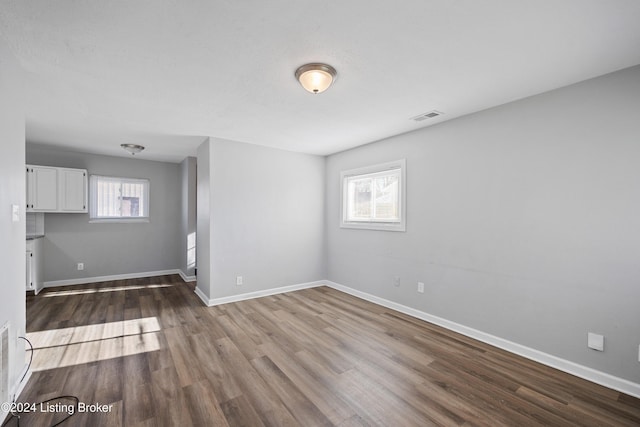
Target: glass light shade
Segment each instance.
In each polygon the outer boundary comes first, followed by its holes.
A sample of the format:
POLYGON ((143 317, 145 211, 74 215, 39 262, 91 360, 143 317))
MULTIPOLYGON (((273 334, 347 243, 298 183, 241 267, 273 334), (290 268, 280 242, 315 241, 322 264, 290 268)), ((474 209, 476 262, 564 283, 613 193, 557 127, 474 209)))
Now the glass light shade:
POLYGON ((325 91, 332 83, 336 75, 336 72, 334 68, 325 64, 306 64, 299 68, 298 69, 295 74, 301 85, 308 91, 315 94, 325 91))
POLYGON ((121 144, 121 147, 133 155, 139 153, 145 149, 145 147, 140 145, 134 144, 121 144))

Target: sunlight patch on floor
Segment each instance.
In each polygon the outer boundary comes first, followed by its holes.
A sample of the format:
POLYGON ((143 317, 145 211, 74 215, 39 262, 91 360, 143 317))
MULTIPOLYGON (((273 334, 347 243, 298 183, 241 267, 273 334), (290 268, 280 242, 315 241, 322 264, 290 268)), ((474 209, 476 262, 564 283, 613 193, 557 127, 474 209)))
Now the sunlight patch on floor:
POLYGON ((160 343, 158 333, 161 329, 157 317, 148 317, 139 319, 43 331, 28 333, 27 337, 31 342, 34 348, 33 360, 31 370, 38 371, 75 365, 153 351, 160 350, 160 343))
POLYGON ((148 285, 126 286, 112 287, 108 287, 85 289, 72 290, 52 291, 47 291, 41 294, 42 297, 52 297, 61 296, 80 295, 87 294, 100 293, 135 290, 142 289, 164 288, 174 286, 167 284, 152 284, 148 285))

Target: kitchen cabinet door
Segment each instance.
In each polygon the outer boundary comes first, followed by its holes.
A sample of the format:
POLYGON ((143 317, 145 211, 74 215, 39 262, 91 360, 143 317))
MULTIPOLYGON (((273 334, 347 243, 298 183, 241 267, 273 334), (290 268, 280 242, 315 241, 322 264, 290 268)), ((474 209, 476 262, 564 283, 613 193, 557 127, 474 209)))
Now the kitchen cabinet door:
POLYGON ((33 259, 32 255, 33 255, 32 251, 27 249, 26 254, 26 289, 27 291, 32 290, 34 290, 33 281, 32 277, 33 267, 32 263, 33 259))
POLYGON ((87 174, 85 170, 79 169, 73 169, 59 168, 59 195, 60 211, 67 212, 87 212, 87 174))
POLYGON ((58 168, 42 166, 27 166, 27 211, 35 212, 54 211, 58 209, 58 168))
POLYGON ((43 239, 41 238, 26 241, 26 291, 34 291, 36 296, 43 287, 43 270, 44 266, 43 259, 43 239))

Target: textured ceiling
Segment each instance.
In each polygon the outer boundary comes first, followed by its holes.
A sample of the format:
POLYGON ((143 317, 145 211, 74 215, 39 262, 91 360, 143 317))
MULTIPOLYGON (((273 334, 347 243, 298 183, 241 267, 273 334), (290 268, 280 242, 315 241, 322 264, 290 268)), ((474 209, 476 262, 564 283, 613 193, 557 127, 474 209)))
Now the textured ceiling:
POLYGON ((177 0, 119 1, 73 0, 48 1, 0 0, 0 33, 24 67, 28 141, 105 154, 124 155, 119 143, 140 143, 148 147, 139 157, 174 162, 192 154, 206 135, 314 154, 329 154, 594 77, 640 63, 640 2, 635 0, 501 0, 311 1, 301 0, 247 1, 177 0), (327 62, 338 70, 337 82, 326 92, 315 96, 302 89, 292 75, 297 67, 308 62, 327 62), (442 117, 417 123, 409 118, 434 109, 445 113, 442 117))

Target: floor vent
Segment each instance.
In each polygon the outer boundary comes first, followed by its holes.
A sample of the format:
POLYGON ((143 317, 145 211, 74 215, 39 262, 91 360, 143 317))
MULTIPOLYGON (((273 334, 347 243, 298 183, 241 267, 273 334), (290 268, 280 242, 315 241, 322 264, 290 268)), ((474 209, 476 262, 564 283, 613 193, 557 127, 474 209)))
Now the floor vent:
POLYGON ((437 117, 443 114, 444 113, 434 110, 417 116, 416 116, 410 119, 418 122, 437 117))
POLYGON ((0 328, 0 403, 9 402, 9 325, 8 323, 0 328))

